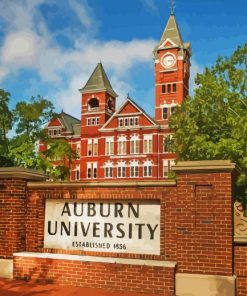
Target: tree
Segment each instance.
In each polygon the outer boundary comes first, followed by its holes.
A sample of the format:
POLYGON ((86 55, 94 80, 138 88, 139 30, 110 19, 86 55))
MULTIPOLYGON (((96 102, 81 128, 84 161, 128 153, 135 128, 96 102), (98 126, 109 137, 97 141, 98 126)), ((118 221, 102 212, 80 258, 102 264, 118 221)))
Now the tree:
POLYGON ((30 102, 17 102, 14 112, 16 125, 16 135, 23 134, 28 135, 31 140, 35 141, 44 137, 44 124, 48 122, 54 115, 54 107, 52 102, 38 95, 37 98, 31 96, 30 102))
POLYGON ((72 149, 70 145, 66 140, 62 139, 50 139, 46 141, 47 149, 47 150, 43 152, 43 154, 44 158, 42 163, 46 171, 49 171, 50 177, 54 180, 64 180, 69 178, 72 161, 76 158, 76 152, 72 149), (52 165, 52 163, 56 163, 56 166, 52 165))
POLYGON ((194 96, 186 98, 182 106, 177 108, 171 117, 170 124, 171 130, 175 133, 174 140, 174 150, 177 154, 179 160, 227 159, 236 163, 239 176, 237 183, 238 187, 237 197, 244 197, 243 191, 247 184, 247 82, 247 43, 234 52, 231 57, 218 58, 215 65, 210 68, 206 68, 202 74, 198 74, 195 80, 197 87, 195 90, 194 96))
POLYGON ((4 160, 5 158, 7 162, 9 161, 7 155, 8 155, 9 145, 9 140, 7 136, 7 133, 12 129, 13 117, 12 113, 9 108, 10 94, 10 93, 2 89, 0 89, 0 153, 2 157, 2 162, 0 162, 4 164, 4 160))
POLYGON ((38 95, 37 98, 33 97, 31 98, 30 102, 24 102, 22 101, 17 103, 15 108, 13 111, 14 116, 14 120, 16 124, 16 136, 12 138, 9 148, 9 156, 15 161, 15 165, 24 167, 29 168, 39 169, 41 164, 41 160, 39 155, 38 150, 37 144, 40 139, 44 141, 47 137, 44 131, 44 124, 50 120, 55 115, 53 111, 54 109, 53 104, 48 100, 38 95))

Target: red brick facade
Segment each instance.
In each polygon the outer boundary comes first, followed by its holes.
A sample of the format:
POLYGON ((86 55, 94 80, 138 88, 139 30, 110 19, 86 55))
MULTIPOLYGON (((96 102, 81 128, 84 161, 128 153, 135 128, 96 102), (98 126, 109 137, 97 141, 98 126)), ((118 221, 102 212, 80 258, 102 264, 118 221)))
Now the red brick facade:
MULTIPOLYGON (((78 158, 72 162, 70 180, 85 180, 89 181, 114 180, 157 180, 169 178, 176 156, 172 151, 172 136, 168 126, 169 119, 175 107, 181 104, 189 92, 190 60, 191 53, 190 44, 183 42, 174 15, 170 15, 160 42, 154 50, 155 78, 154 118, 152 118, 129 97, 123 103, 120 108, 116 109, 117 95, 113 89, 101 63, 98 64, 85 86, 81 90, 81 119, 80 130, 71 128, 70 120, 74 118, 62 112, 61 117, 67 116, 68 123, 55 119, 48 124, 46 128, 49 135, 54 138, 63 138, 68 140, 74 150, 78 151, 78 158)), ((40 151, 44 151, 46 147, 41 144, 40 151)), ((59 165, 58 161, 54 161, 54 165, 59 165)))

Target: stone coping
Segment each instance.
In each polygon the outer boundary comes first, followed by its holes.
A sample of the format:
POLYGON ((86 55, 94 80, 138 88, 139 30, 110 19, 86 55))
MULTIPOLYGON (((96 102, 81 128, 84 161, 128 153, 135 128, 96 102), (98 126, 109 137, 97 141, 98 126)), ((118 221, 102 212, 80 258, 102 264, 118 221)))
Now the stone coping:
POLYGON ((98 182, 73 181, 69 182, 28 182, 27 185, 30 188, 44 188, 65 187, 75 188, 82 187, 133 187, 161 187, 176 186, 176 180, 172 179, 164 181, 122 181, 110 182, 106 181, 98 182))
POLYGON ((0 167, 0 179, 15 178, 25 179, 30 180, 44 181, 48 178, 47 177, 43 172, 31 169, 27 169, 20 167, 0 167))
POLYGON ((37 258, 44 259, 65 260, 77 261, 88 262, 100 263, 119 264, 138 265, 147 266, 164 267, 175 268, 175 267, 177 263, 172 261, 147 260, 135 259, 116 258, 112 257, 108 257, 86 256, 73 255, 65 254, 59 254, 47 253, 25 252, 20 252, 12 254, 15 257, 20 257, 37 258))
POLYGON ((235 163, 233 163, 229 160, 207 160, 203 161, 181 161, 179 162, 174 166, 171 169, 177 173, 182 173, 205 172, 227 171, 233 171, 235 167, 235 163))
POLYGON ((247 245, 247 237, 242 237, 234 236, 234 243, 238 244, 242 244, 247 245))

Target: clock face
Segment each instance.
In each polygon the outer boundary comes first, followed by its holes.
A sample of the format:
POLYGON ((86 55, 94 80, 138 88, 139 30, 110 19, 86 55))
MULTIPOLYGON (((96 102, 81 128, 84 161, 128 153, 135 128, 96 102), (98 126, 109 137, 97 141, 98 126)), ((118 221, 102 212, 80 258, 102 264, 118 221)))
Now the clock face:
POLYGON ((176 59, 174 55, 170 54, 167 54, 163 56, 161 62, 163 67, 166 68, 170 68, 174 66, 176 61, 176 59))

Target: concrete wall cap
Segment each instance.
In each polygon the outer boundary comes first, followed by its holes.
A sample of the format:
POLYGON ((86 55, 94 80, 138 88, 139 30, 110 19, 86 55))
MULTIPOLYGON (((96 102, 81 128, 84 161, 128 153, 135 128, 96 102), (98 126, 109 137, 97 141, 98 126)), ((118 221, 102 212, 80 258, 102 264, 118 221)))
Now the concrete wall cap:
POLYGON ((15 178, 31 180, 43 181, 47 179, 47 176, 42 172, 37 170, 29 169, 18 167, 1 167, 0 170, 0 179, 4 179, 15 178))
POLYGON ((107 188, 112 187, 163 187, 176 186, 176 180, 172 179, 171 180, 163 181, 138 181, 134 182, 132 181, 104 182, 80 182, 76 181, 68 182, 28 182, 27 184, 28 188, 42 188, 67 187, 71 188, 92 187, 92 188, 97 187, 103 187, 107 188))
POLYGON ((172 261, 147 260, 137 259, 116 258, 112 257, 85 256, 76 255, 64 254, 45 253, 27 252, 21 252, 19 253, 14 253, 13 256, 16 257, 22 257, 37 258, 44 259, 65 260, 79 261, 86 262, 106 263, 113 264, 123 264, 134 265, 151 266, 164 267, 175 268, 175 267, 177 263, 172 261))
POLYGON ((233 163, 229 160, 207 160, 203 161, 181 161, 179 162, 174 166, 171 169, 177 173, 196 172, 204 172, 225 171, 230 171, 234 170, 235 166, 235 163, 233 163))

